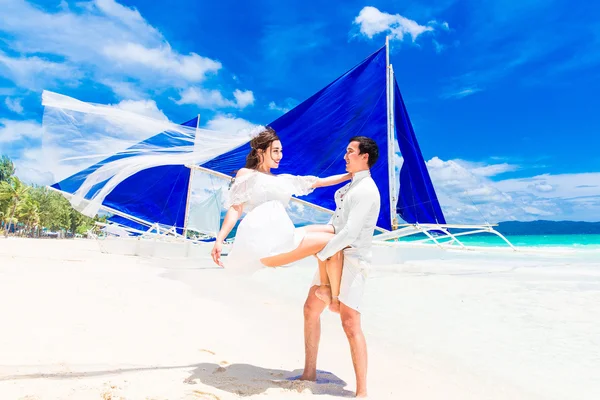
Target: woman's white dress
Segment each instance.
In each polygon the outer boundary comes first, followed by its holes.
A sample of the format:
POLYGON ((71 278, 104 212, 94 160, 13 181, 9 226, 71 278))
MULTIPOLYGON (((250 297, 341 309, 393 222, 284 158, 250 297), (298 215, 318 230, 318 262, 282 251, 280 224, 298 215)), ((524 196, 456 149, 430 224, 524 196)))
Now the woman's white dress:
POLYGON ((256 171, 252 171, 236 179, 230 189, 225 205, 228 209, 232 205, 243 204, 245 215, 240 223, 230 252, 223 260, 224 267, 231 272, 243 274, 250 274, 265 267, 259 260, 266 257, 288 252, 298 247, 305 234, 304 229, 295 227, 286 210, 292 196, 302 196, 311 193, 318 178, 314 176, 296 176, 287 174, 275 175, 266 174, 256 171))

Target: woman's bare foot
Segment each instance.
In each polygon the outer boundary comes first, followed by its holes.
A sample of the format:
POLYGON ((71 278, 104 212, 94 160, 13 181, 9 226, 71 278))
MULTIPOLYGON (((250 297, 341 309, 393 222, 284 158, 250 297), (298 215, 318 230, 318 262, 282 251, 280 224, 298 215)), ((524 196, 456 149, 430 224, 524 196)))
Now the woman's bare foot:
POLYGON ((330 286, 326 285, 321 285, 315 292, 316 297, 323 301, 326 305, 330 305, 332 299, 330 286))
POLYGON ((340 302, 338 297, 336 295, 334 298, 333 296, 329 305, 329 310, 335 313, 340 313, 340 302))

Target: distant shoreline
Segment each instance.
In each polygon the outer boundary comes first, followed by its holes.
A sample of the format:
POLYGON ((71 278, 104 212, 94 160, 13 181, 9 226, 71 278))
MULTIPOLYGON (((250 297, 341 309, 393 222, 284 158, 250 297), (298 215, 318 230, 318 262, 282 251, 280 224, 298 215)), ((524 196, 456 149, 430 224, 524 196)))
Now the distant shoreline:
POLYGON ((575 235, 600 234, 600 222, 559 221, 538 220, 529 222, 511 221, 500 222, 495 229, 504 235, 575 235))

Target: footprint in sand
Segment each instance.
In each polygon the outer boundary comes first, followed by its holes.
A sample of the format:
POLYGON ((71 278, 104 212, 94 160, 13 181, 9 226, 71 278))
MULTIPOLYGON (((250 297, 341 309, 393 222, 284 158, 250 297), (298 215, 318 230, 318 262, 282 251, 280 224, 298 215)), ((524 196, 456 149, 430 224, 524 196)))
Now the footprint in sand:
POLYGON ((191 385, 193 385, 197 384, 196 379, 193 378, 193 377, 190 377, 186 378, 183 382, 183 383, 191 385))
POLYGON ((121 388, 115 385, 108 382, 105 382, 105 386, 109 386, 101 393, 101 396, 102 400, 118 400, 123 399, 122 397, 115 393, 117 391, 121 389, 121 388))
POLYGON ((106 391, 101 394, 101 396, 102 400, 113 400, 113 396, 111 392, 106 391))
POLYGON ((198 391, 200 390, 195 390, 193 393, 195 398, 207 400, 220 400, 220 398, 216 395, 208 392, 198 391))
POLYGON ((212 355, 215 355, 215 352, 212 351, 207 349, 199 349, 200 352, 204 352, 208 353, 212 355))

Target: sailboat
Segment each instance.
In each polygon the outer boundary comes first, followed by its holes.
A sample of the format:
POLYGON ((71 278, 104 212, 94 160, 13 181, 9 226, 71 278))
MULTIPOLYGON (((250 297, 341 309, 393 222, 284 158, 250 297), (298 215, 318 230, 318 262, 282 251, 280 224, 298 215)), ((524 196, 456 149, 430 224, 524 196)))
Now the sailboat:
MULTIPOLYGON (((478 225, 455 225, 447 223, 428 171, 390 62, 389 41, 387 37, 385 45, 297 106, 269 124, 277 133, 285 147, 285 162, 280 166, 278 173, 325 176, 346 172, 343 157, 348 141, 355 136, 369 136, 377 142, 380 152, 380 158, 370 171, 381 193, 382 204, 373 241, 389 256, 384 257, 388 263, 397 257, 398 238, 421 233, 438 248, 468 248, 459 240, 459 236, 485 232, 495 234, 502 238, 512 250, 516 248, 489 223, 478 225), (396 165, 397 152, 401 157, 401 165, 396 165), (461 230, 457 234, 450 230, 461 230)), ((161 165, 140 171, 119 183, 102 201, 101 208, 111 214, 113 223, 123 226, 143 240, 144 234, 152 230, 165 233, 185 244, 185 256, 203 253, 207 250, 193 251, 196 241, 188 239, 188 230, 210 235, 216 234, 223 210, 219 208, 218 196, 224 185, 245 162, 249 149, 249 138, 245 142, 202 162, 196 163, 183 162, 178 165, 161 165), (220 180, 221 186, 213 195, 194 205, 192 193, 193 183, 198 174, 220 180), (194 213, 201 216, 199 223, 190 224, 194 213)), ((297 203, 325 213, 332 213, 335 207, 334 194, 336 187, 318 189, 302 199, 292 199, 297 203)), ((68 197, 73 196, 89 174, 112 159, 108 158, 50 186, 68 197)), ((145 140, 161 146, 174 146, 173 136, 159 133, 145 140)), ((199 116, 182 124, 198 128, 199 116)), ((126 152, 112 157, 127 157, 126 152)), ((95 196, 91 189, 85 197, 95 196)), ((157 237, 153 236, 153 243, 157 243, 157 237)), ((159 240, 163 243, 176 241, 159 240)))

